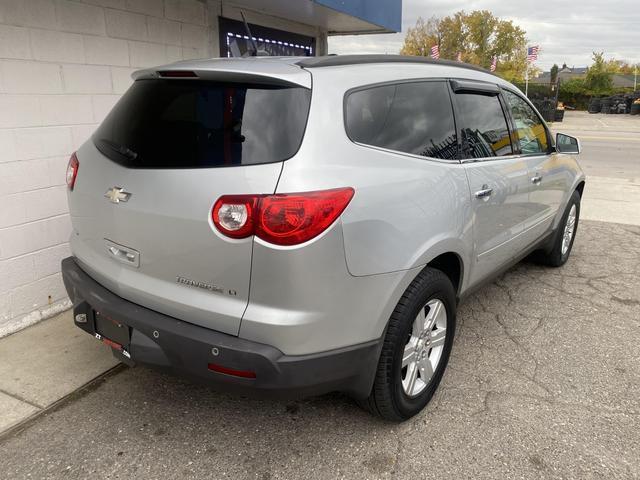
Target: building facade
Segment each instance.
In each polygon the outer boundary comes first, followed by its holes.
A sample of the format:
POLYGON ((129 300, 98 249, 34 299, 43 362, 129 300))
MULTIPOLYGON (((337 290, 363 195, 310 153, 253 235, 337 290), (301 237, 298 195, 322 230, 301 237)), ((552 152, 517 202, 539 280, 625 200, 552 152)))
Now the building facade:
POLYGON ((61 259, 69 255, 68 238, 71 230, 66 201, 65 171, 70 154, 87 139, 130 84, 132 71, 184 59, 242 55, 249 48, 242 16, 247 20, 260 50, 277 55, 326 55, 328 35, 395 32, 400 30, 401 0, 240 0, 232 2, 213 0, 0 0, 0 338, 70 307, 59 271, 61 259))

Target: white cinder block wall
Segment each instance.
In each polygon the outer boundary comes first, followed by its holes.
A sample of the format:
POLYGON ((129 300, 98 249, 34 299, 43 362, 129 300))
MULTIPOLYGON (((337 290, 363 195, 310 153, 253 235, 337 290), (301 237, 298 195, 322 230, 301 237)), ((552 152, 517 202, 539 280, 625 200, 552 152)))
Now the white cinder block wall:
POLYGON ((129 85, 131 72, 138 68, 184 59, 211 56, 206 3, 194 0, 0 0, 0 337, 69 306, 60 273, 60 260, 69 254, 68 241, 70 225, 66 202, 65 171, 69 156, 90 134, 129 85))
MULTIPOLYGON (((185 59, 218 56, 217 16, 222 15, 239 20, 239 10, 230 3, 214 0, 0 0, 0 337, 70 307, 59 272, 61 259, 69 255, 68 240, 71 228, 66 203, 65 171, 70 154, 87 139, 131 82, 130 75, 136 69, 185 59)), ((326 34, 311 27, 245 10, 248 21, 317 37, 317 45, 326 45, 326 34)))

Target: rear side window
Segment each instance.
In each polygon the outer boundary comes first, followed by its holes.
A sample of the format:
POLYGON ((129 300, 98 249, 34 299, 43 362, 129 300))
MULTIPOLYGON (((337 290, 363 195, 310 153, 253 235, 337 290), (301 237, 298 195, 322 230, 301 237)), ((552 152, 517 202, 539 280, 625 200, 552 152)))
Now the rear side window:
POLYGON ((310 102, 311 90, 300 87, 285 87, 249 84, 233 84, 195 80, 154 80, 137 80, 109 114, 93 136, 96 147, 105 155, 117 163, 130 168, 198 168, 245 165, 277 162, 288 159, 297 152, 304 133, 310 102))
POLYGON ((443 82, 417 82, 380 86, 352 92, 347 96, 345 117, 347 133, 351 140, 359 143, 422 156, 443 159, 457 159, 458 155, 453 113, 447 85, 443 82))
POLYGON ((540 118, 529 104, 519 96, 509 91, 504 91, 504 95, 507 102, 510 107, 512 116, 519 141, 521 150, 523 154, 541 154, 548 152, 548 140, 546 128, 540 118))
POLYGON ((513 154, 512 145, 506 120, 498 96, 492 95, 469 93, 456 93, 455 98, 461 126, 460 131, 464 158, 480 158, 509 155, 513 154))

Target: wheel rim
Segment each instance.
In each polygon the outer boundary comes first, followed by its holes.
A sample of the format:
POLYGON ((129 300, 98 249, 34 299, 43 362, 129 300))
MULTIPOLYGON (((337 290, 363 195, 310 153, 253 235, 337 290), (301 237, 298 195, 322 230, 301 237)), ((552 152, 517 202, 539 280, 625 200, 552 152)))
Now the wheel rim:
POLYGON ((402 386, 406 395, 414 397, 420 394, 427 386, 440 362, 446 339, 447 313, 443 302, 437 299, 432 299, 420 310, 413 323, 412 330, 404 347, 401 372, 402 376, 402 386))
POLYGON ((565 225, 563 233, 562 245, 561 250, 562 255, 565 255, 569 249, 575 230, 575 226, 577 209, 575 204, 573 204, 569 212, 565 225))

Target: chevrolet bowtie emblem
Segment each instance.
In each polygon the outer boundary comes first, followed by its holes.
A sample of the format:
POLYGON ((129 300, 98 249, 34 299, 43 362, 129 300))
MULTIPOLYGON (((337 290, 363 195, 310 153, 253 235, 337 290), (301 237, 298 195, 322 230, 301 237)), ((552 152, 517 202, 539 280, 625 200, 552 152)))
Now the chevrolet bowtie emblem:
POLYGON ((131 195, 131 193, 127 192, 121 187, 113 187, 106 191, 107 192, 103 195, 113 203, 117 204, 121 202, 127 202, 131 195))

